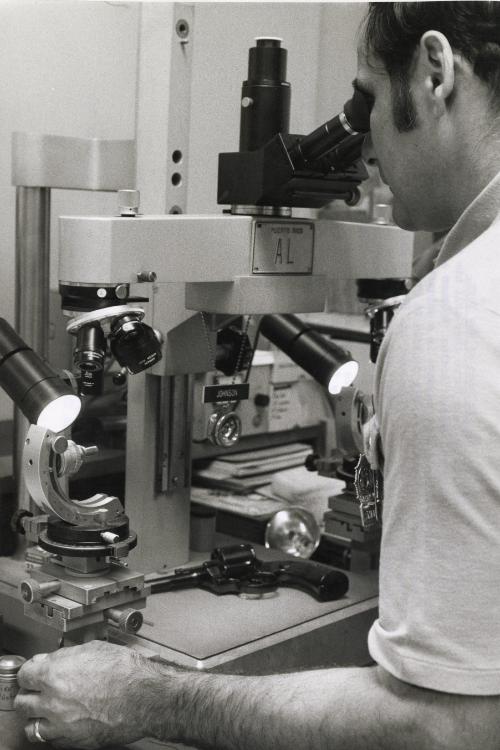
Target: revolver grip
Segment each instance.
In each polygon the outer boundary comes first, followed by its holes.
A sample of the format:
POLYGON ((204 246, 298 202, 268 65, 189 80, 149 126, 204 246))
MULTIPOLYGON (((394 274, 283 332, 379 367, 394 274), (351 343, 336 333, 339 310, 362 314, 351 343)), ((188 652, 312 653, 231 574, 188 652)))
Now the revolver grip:
POLYGON ((319 601, 323 602, 336 600, 345 595, 349 588, 349 580, 346 574, 323 564, 308 560, 288 560, 270 564, 278 575, 279 584, 298 588, 311 595, 319 601))

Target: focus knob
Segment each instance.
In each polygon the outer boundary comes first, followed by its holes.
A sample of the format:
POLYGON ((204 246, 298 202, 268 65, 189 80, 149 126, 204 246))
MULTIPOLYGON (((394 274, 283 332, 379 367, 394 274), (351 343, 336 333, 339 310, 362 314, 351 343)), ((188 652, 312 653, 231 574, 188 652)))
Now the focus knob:
POLYGON ((59 581, 39 582, 33 579, 28 579, 20 583, 20 593, 22 600, 29 604, 42 601, 46 597, 58 592, 61 585, 59 581))
POLYGON ((118 629, 123 632, 132 634, 138 632, 143 623, 143 616, 140 611, 130 608, 122 610, 113 608, 106 610, 106 616, 109 623, 118 629))

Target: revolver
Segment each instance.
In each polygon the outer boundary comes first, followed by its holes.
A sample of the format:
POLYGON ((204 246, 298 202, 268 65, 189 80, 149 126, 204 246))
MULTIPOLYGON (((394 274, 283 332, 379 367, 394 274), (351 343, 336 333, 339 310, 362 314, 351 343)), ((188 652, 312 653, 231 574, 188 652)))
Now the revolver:
POLYGON ((214 548, 209 560, 196 567, 179 568, 172 573, 159 577, 155 577, 151 582, 151 593, 156 593, 192 587, 199 587, 218 595, 229 594, 236 594, 244 598, 259 598, 274 593, 280 585, 297 588, 314 597, 317 601, 324 602, 338 599, 345 595, 349 587, 349 580, 346 574, 319 563, 308 560, 300 560, 290 559, 274 561, 263 561, 258 559, 254 548, 249 543, 214 548))

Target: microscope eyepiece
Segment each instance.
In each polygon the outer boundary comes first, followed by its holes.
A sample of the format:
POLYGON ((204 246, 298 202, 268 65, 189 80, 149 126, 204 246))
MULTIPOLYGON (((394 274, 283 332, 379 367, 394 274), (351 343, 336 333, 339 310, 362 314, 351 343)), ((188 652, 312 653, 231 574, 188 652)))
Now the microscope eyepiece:
MULTIPOLYGON (((310 164, 318 161, 338 149, 345 163, 345 155, 350 147, 350 141, 356 138, 359 142, 359 136, 368 132, 370 125, 370 103, 367 97, 359 90, 355 90, 352 98, 346 102, 342 112, 322 125, 293 145, 289 152, 292 161, 300 167, 305 168, 310 164)), ((335 152, 331 161, 331 167, 342 161, 335 158, 335 152)))
POLYGON ((352 98, 345 103, 344 108, 344 113, 351 128, 357 133, 365 133, 369 132, 370 126, 370 116, 372 105, 371 99, 358 89, 355 89, 352 98))
POLYGON ((241 99, 240 141, 239 146, 240 151, 252 151, 261 147, 279 132, 288 133, 289 125, 291 88, 286 80, 287 60, 287 50, 281 47, 281 39, 273 37, 261 37, 256 39, 256 46, 249 49, 248 70, 248 78, 242 83, 241 99))

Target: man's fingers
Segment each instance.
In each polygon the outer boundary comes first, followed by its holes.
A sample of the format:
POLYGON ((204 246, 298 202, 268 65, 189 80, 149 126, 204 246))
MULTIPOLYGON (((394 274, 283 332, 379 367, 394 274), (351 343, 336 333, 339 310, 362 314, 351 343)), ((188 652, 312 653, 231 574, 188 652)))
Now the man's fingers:
POLYGON ((41 699, 39 693, 28 692, 20 691, 17 695, 14 702, 15 709, 27 717, 39 717, 43 711, 41 707, 41 699))
POLYGON ((58 735, 51 733, 50 723, 45 718, 38 718, 31 721, 25 726, 25 733, 29 742, 38 743, 45 741, 50 741, 58 735))
POLYGON ((47 660, 48 654, 37 654, 22 666, 17 675, 17 679, 19 686, 28 690, 38 690, 42 687, 47 669, 47 660))
POLYGON ((37 653, 32 656, 34 657, 31 657, 31 661, 37 662, 44 661, 48 658, 49 654, 45 652, 41 652, 43 653, 37 653))

